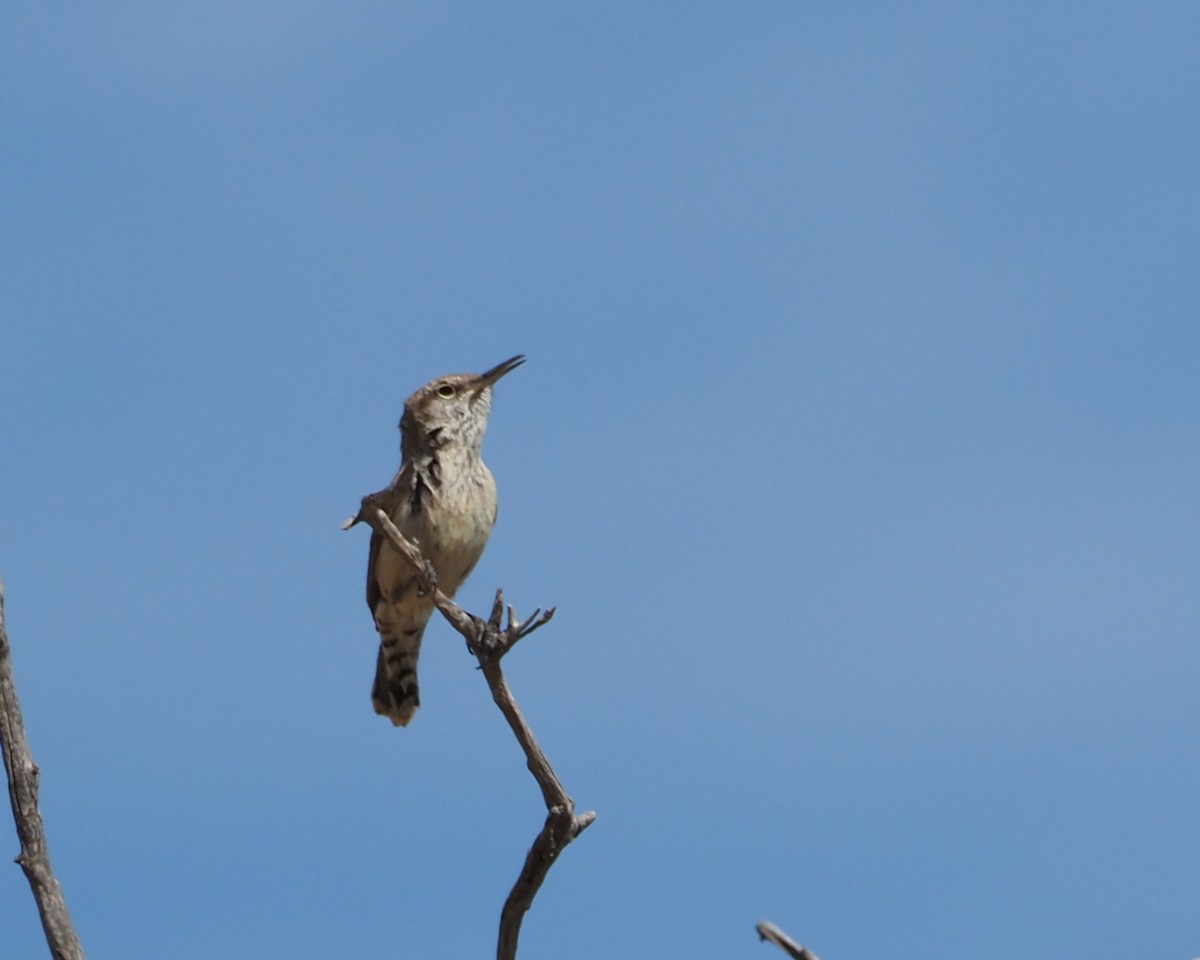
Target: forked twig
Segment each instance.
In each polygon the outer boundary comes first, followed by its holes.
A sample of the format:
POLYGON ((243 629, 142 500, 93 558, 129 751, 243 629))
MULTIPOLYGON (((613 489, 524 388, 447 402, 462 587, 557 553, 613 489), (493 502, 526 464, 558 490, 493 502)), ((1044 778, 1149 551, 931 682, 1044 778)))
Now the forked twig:
POLYGON ((83 960, 84 954, 73 924, 59 883, 52 870, 43 823, 38 805, 39 770, 29 750, 12 668, 10 647, 5 625, 3 584, 0 584, 0 746, 3 752, 11 803, 21 849, 16 861, 25 873, 37 905, 46 939, 55 960, 83 960))
POLYGON ((779 928, 770 922, 762 921, 755 926, 761 941, 768 941, 778 946, 795 960, 818 960, 815 954, 807 948, 798 944, 779 928))
POLYGON ((468 613, 436 587, 435 574, 416 546, 404 537, 376 501, 367 496, 357 516, 346 522, 346 528, 359 520, 367 523, 390 543, 416 570, 420 588, 431 593, 436 605, 448 622, 463 636, 471 653, 475 656, 495 702, 511 728, 526 757, 527 765, 541 791, 548 815, 529 852, 502 909, 497 950, 497 960, 515 960, 522 921, 554 862, 565 847, 597 818, 594 810, 575 816, 574 805, 523 716, 509 688, 500 665, 501 659, 520 641, 551 620, 555 609, 537 610, 526 621, 519 621, 512 606, 506 607, 502 590, 497 590, 491 613, 487 621, 468 613), (507 608, 507 626, 502 622, 507 608))

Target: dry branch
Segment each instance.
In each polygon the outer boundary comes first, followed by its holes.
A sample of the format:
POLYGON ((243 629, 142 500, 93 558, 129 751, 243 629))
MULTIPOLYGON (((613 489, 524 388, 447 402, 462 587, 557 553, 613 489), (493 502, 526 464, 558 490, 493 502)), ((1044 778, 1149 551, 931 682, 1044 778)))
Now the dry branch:
POLYGON ((768 941, 778 946, 795 960, 818 960, 815 954, 806 948, 798 944, 779 928, 772 923, 764 921, 757 924, 756 929, 761 941, 768 941))
POLYGON ((10 648, 5 625, 3 584, 0 584, 0 747, 2 747, 11 803, 21 849, 15 861, 25 873, 37 905, 46 939, 55 960, 83 960, 84 954, 70 917, 63 893, 51 867, 43 823, 38 806, 39 770, 29 750, 13 674, 10 648))
POLYGON ((521 924, 545 878, 562 850, 596 819, 596 814, 591 811, 575 816, 573 799, 569 796, 525 720, 509 688, 500 665, 501 658, 521 640, 552 619, 555 609, 537 610, 525 621, 519 621, 512 607, 507 607, 507 625, 503 624, 505 608, 502 590, 497 590, 491 614, 487 621, 468 613, 436 587, 435 573, 414 544, 404 538, 373 495, 364 498, 360 512, 344 526, 363 521, 383 536, 417 571, 421 589, 432 592, 437 608, 466 641, 469 651, 475 656, 494 699, 525 754, 528 767, 542 793, 547 812, 546 820, 528 853, 520 873, 502 909, 497 950, 497 960, 515 960, 521 924))

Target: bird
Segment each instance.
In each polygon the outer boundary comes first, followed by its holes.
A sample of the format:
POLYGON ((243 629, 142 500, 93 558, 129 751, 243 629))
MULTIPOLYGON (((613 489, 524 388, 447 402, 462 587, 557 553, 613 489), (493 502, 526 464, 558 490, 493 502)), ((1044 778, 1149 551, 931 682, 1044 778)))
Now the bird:
MULTIPOLYGON (((451 598, 477 564, 487 544, 497 516, 497 489, 493 475, 482 459, 482 445, 489 418, 494 384, 526 360, 519 354, 480 374, 458 374, 439 377, 422 386, 406 400, 400 423, 402 463, 390 486, 376 496, 400 532, 417 546, 436 574, 436 587, 451 598)), ((409 725, 420 705, 417 666, 424 631, 435 607, 432 593, 422 590, 412 566, 375 530, 369 546, 366 596, 380 641, 371 699, 375 712, 401 727, 409 725)))

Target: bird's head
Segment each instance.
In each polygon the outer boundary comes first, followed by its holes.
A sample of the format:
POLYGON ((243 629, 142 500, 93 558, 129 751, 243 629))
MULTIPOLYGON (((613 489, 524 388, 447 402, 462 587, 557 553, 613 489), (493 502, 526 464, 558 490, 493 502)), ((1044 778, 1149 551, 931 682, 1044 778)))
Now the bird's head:
POLYGON ((477 447, 481 444, 490 411, 493 384, 524 362, 525 356, 517 355, 480 374, 454 374, 436 378, 419 389, 407 400, 400 423, 405 451, 409 451, 409 444, 435 448, 458 443, 477 447))

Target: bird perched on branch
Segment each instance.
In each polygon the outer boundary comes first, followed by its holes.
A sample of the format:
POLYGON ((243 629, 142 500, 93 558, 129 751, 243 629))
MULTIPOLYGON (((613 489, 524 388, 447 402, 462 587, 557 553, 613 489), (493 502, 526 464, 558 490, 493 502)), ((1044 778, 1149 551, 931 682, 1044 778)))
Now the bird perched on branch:
MULTIPOLYGON (((482 459, 482 444, 489 417, 493 384, 525 361, 519 354, 481 374, 463 374, 438 377, 415 392, 406 402, 400 423, 402 464, 390 486, 376 497, 400 532, 415 543, 436 574, 437 588, 451 598, 480 560, 498 514, 495 478, 482 459)), ((435 607, 432 594, 421 590, 414 569, 376 530, 370 540, 366 596, 381 640, 372 695, 374 710, 399 726, 408 725, 419 707, 419 694, 416 670, 424 629, 435 607)))

